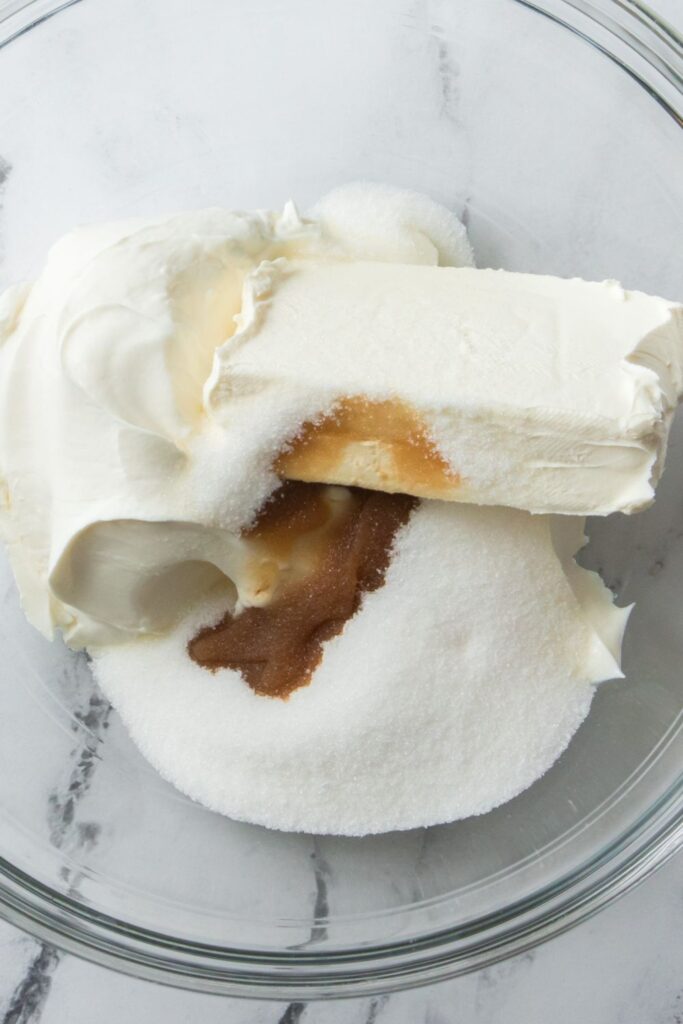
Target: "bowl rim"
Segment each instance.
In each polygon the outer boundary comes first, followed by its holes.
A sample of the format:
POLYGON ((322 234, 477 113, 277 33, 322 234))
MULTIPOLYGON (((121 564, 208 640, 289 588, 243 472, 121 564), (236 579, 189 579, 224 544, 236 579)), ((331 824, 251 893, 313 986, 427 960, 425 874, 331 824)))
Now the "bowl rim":
MULTIPOLYGON (((100 913, 71 896, 57 892, 0 856, 0 916, 41 940, 96 963, 141 978, 198 991, 261 999, 336 998, 376 994, 435 982, 480 969, 527 950, 585 920, 646 879, 683 846, 683 772, 662 796, 609 844, 566 875, 495 912, 453 928, 445 928, 416 939, 333 950, 275 950, 255 952, 175 939, 100 913)), ((637 82, 683 129, 683 35, 640 0, 509 0, 563 26, 612 61, 637 82)), ((19 36, 82 0, 0 0, 0 50, 19 36)))

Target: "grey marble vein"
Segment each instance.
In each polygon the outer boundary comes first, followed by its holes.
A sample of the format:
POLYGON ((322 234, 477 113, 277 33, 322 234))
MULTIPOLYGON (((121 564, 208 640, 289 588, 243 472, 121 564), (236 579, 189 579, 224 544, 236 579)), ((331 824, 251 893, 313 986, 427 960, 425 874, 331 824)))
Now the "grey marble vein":
POLYGON ((412 870, 413 883, 411 887, 411 901, 418 902, 423 899, 425 895, 423 887, 422 878, 423 870, 429 853, 430 839, 431 834, 429 829, 424 828, 420 830, 419 846, 415 852, 413 871, 412 870))
POLYGON ((326 922, 329 915, 328 881, 331 873, 330 865, 322 853, 319 838, 313 840, 314 849, 311 855, 313 866, 316 891, 313 913, 313 923, 309 943, 321 941, 327 938, 327 926, 326 922))
POLYGON ((312 944, 325 940, 328 934, 327 921, 330 909, 329 904, 328 885, 331 874, 330 865, 322 852, 320 837, 313 836, 312 841, 313 849, 309 855, 312 866, 315 891, 313 903, 311 927, 309 937, 304 941, 293 946, 292 949, 306 949, 312 944))
MULTIPOLYGON (((2 215, 3 205, 3 195, 7 182, 12 171, 12 164, 4 157, 0 154, 0 216, 2 215)), ((4 249, 1 222, 0 224, 0 265, 3 261, 3 253, 4 249)))
MULTIPOLYGON (((94 846, 99 836, 100 826, 94 821, 81 822, 76 820, 77 807, 90 789, 95 771, 101 757, 101 746, 108 728, 112 709, 110 703, 94 688, 94 683, 90 682, 90 692, 82 693, 73 711, 72 729, 78 736, 78 744, 73 748, 68 772, 64 781, 54 787, 49 795, 47 813, 51 842, 57 849, 69 852, 84 851, 94 846)), ((62 867, 62 878, 68 885, 70 894, 77 891, 79 875, 70 868, 62 867)))
POLYGON ((442 25, 436 19, 434 11, 430 28, 430 34, 434 42, 436 58, 436 67, 440 96, 440 111, 441 115, 455 124, 459 124, 458 111, 459 92, 458 87, 459 68, 451 49, 447 36, 442 25))
POLYGON ((54 947, 41 943, 36 954, 32 959, 24 975, 10 998, 8 1008, 2 1019, 4 1024, 26 1024, 39 1020, 50 990, 52 976, 59 962, 60 954, 54 947))
POLYGON ((301 1020, 306 1008, 306 1004, 302 1002, 291 1002, 286 1008, 284 1012, 277 1020, 277 1024, 297 1024, 301 1020))
POLYGON ((4 187, 12 169, 11 163, 6 159, 0 155, 0 190, 4 187))
POLYGON ((8 1008, 2 1020, 2 1024, 36 1024, 40 1019, 51 988, 52 977, 60 961, 61 953, 52 946, 41 943, 24 976, 19 983, 10 999, 8 1008))
POLYGON ((468 193, 464 199, 459 214, 461 220, 465 228, 469 230, 471 214, 470 211, 471 197, 468 193))
POLYGON ((91 846, 96 842, 100 827, 95 822, 75 823, 76 807, 90 787, 95 769, 100 756, 99 747, 103 733, 108 727, 111 705, 96 691, 90 695, 86 709, 74 712, 77 722, 85 726, 88 731, 74 752, 73 763, 66 785, 55 787, 48 797, 48 819, 50 827, 50 842, 60 850, 68 843, 78 847, 91 846))
POLYGON ((452 1016, 448 1015, 443 1011, 439 1009, 431 1007, 428 1007, 424 1017, 424 1024, 454 1024, 454 1020, 458 1020, 452 1016))
POLYGON ((426 33, 430 43, 429 50, 437 92, 437 103, 439 116, 460 127, 458 114, 459 94, 458 82, 459 76, 459 67, 454 55, 443 21, 444 9, 440 0, 418 0, 406 12, 404 24, 417 31, 426 33))
MULTIPOLYGON (((98 839, 100 828, 96 821, 77 821, 77 808, 90 788, 101 755, 100 748, 107 730, 112 707, 90 684, 85 691, 82 672, 84 656, 80 655, 66 661, 63 677, 59 681, 62 691, 70 691, 73 714, 72 729, 78 740, 72 750, 64 781, 54 786, 48 797, 47 814, 50 841, 56 849, 71 853, 83 853, 94 846, 98 839)), ((61 961, 62 953, 49 944, 41 943, 11 997, 1 1024, 38 1024, 51 988, 53 977, 61 961)), ((80 874, 64 864, 61 875, 69 895, 77 894, 80 874)))
POLYGON ((386 994, 381 996, 371 999, 367 1009, 367 1015, 364 1020, 363 1024, 375 1024, 379 1016, 385 1008, 389 1000, 389 996, 386 994))
POLYGON ((506 984, 516 984, 521 976, 531 970, 535 960, 535 950, 530 950, 518 956, 484 969, 476 975, 475 1008, 475 1020, 481 1018, 482 1022, 486 1020, 494 1020, 499 1009, 497 1002, 500 993, 505 991, 506 984))

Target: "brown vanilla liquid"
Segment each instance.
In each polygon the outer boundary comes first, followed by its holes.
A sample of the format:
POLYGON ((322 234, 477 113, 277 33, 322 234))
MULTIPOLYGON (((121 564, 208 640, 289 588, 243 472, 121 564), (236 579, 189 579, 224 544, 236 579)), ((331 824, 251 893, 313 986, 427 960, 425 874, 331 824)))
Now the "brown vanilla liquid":
POLYGON ((342 398, 328 414, 313 422, 305 423, 296 436, 278 457, 275 464, 276 471, 284 478, 299 480, 313 480, 342 483, 351 483, 339 475, 340 465, 347 447, 354 444, 379 443, 391 456, 395 478, 401 490, 427 497, 448 497, 461 483, 459 474, 452 469, 437 448, 420 416, 414 409, 396 400, 370 400, 361 396, 342 398))
MULTIPOLYGON (((346 622, 357 612, 364 594, 382 586, 390 560, 394 538, 418 503, 414 497, 353 488, 343 513, 324 532, 324 542, 308 575, 284 588, 268 606, 247 608, 235 616, 228 614, 215 626, 201 630, 188 644, 189 657, 206 669, 230 668, 238 671, 258 695, 285 698, 295 689, 307 684, 321 659, 323 643, 342 632, 346 622)), ((296 539, 311 531, 320 529, 329 513, 321 485, 288 481, 275 493, 245 535, 266 543, 272 552, 287 552, 296 539)))

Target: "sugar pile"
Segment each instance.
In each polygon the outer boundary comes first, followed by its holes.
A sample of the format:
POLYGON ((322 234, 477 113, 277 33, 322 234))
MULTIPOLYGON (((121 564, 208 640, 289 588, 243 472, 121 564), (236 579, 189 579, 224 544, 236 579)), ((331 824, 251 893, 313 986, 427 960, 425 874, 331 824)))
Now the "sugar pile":
POLYGON ((147 759, 178 788, 218 812, 278 829, 354 835, 416 827, 486 812, 525 789, 554 763, 589 710, 595 681, 620 674, 615 659, 628 612, 612 607, 610 595, 596 576, 576 567, 571 557, 581 542, 581 520, 564 517, 535 517, 520 511, 424 502, 398 535, 384 587, 365 596, 363 606, 339 636, 328 642, 312 682, 285 701, 258 697, 234 670, 206 671, 188 658, 186 644, 200 626, 217 621, 226 609, 226 596, 219 594, 195 608, 171 634, 92 651, 95 675, 147 759))

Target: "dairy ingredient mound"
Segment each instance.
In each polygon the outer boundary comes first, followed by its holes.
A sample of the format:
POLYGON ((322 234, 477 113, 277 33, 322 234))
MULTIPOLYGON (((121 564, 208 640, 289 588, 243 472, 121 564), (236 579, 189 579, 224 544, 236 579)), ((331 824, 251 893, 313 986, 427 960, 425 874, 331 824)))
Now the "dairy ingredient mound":
POLYGON ((91 650, 96 675, 148 759, 180 788, 217 811, 278 828, 357 834, 437 822, 488 810, 526 787, 556 759, 587 712, 594 682, 616 676, 626 611, 616 609, 601 582, 572 561, 582 537, 581 512, 635 511, 652 499, 682 381, 681 306, 617 286, 473 269, 466 231, 453 215, 422 196, 368 184, 336 190, 304 218, 289 203, 281 215, 208 210, 160 220, 78 229, 55 246, 37 283, 9 291, 0 302, 0 523, 28 616, 48 636, 58 627, 70 645, 91 650), (274 531, 258 528, 272 513, 284 477, 302 500, 274 531))
POLYGON ((268 601, 250 544, 240 535, 283 476, 468 502, 574 514, 631 511, 650 501, 663 460, 669 424, 681 387, 681 306, 616 286, 470 268, 466 232, 454 216, 423 197, 368 185, 335 192, 305 219, 289 204, 282 215, 207 210, 147 223, 125 223, 77 230, 55 245, 37 282, 4 298, 0 350, 0 522, 28 616, 47 635, 57 626, 72 646, 108 643, 165 630, 222 575, 235 582, 240 608, 268 601))
POLYGON ((464 226, 452 215, 424 197, 376 186, 350 186, 326 197, 309 218, 301 218, 290 203, 281 215, 264 212, 197 211, 151 222, 126 222, 77 229, 53 246, 42 274, 32 287, 19 286, 4 295, 0 307, 0 522, 28 618, 48 636, 58 626, 71 646, 110 642, 164 629, 223 573, 236 582, 246 607, 258 601, 249 550, 238 535, 279 482, 272 465, 278 450, 316 408, 319 395, 278 405, 267 389, 249 411, 226 424, 215 375, 219 350, 252 328, 262 311, 257 297, 275 262, 311 258, 342 262, 357 259, 457 265, 472 262, 464 226))

